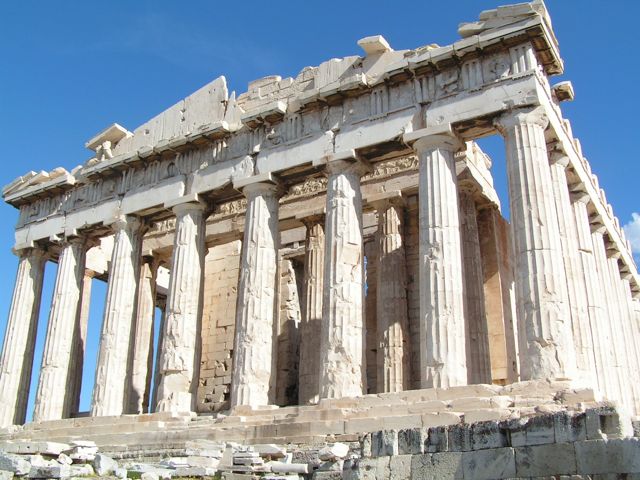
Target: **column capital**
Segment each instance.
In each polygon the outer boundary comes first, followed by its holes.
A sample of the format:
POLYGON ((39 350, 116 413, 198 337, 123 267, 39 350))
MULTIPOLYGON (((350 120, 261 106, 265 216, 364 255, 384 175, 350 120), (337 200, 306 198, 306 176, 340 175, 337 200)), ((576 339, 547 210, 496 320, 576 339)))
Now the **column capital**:
POLYGON ((318 224, 324 225, 325 220, 326 216, 324 212, 320 213, 312 213, 299 218, 302 223, 309 229, 318 224))
POLYGON ((548 151, 549 161, 550 165, 558 165, 564 168, 566 168, 570 162, 568 155, 564 151, 553 149, 548 151))
POLYGON ((66 235, 59 237, 49 237, 49 241, 52 243, 63 247, 68 245, 79 246, 84 246, 86 250, 99 243, 99 239, 82 233, 78 233, 72 236, 70 235, 66 235))
POLYGON ((246 197, 258 195, 276 195, 280 198, 285 192, 285 191, 280 181, 270 172, 267 172, 235 180, 233 183, 234 188, 242 192, 242 194, 246 197))
POLYGON ((346 173, 354 173, 361 177, 372 170, 372 166, 367 161, 357 154, 355 150, 351 149, 328 155, 314 162, 314 166, 324 166, 328 175, 346 173))
POLYGON ((576 183, 569 186, 570 198, 572 203, 579 202, 588 205, 591 200, 589 195, 582 183, 576 183))
POLYGON ((548 117, 544 108, 540 106, 537 106, 532 108, 521 108, 509 110, 494 120, 494 124, 499 131, 504 135, 505 130, 508 130, 518 125, 535 124, 545 129, 549 122, 548 117))
POLYGON ((456 152, 466 148, 466 143, 457 137, 450 124, 447 124, 421 129, 403 135, 403 142, 412 146, 418 154, 426 150, 438 149, 438 148, 456 152))
POLYGON ((134 231, 140 230, 146 228, 147 226, 146 222, 141 218, 135 215, 119 215, 107 223, 106 221, 104 225, 110 225, 113 229, 115 231, 125 230, 134 231))
POLYGON ((12 253, 19 258, 33 257, 37 257, 48 258, 48 252, 46 248, 38 245, 35 245, 31 247, 19 248, 12 248, 12 253))
POLYGON ((183 215, 188 213, 199 212, 207 212, 208 206, 203 203, 199 202, 186 202, 178 204, 172 206, 171 209, 175 216, 183 215))
POLYGON ((589 216, 590 227, 592 234, 598 234, 603 236, 606 231, 606 227, 602 221, 602 219, 599 215, 589 216))

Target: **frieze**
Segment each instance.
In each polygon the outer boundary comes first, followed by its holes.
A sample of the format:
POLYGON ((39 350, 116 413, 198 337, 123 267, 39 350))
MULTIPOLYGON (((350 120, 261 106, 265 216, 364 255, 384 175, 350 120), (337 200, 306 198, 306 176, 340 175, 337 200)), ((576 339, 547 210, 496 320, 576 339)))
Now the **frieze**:
MULTIPOLYGON (((340 131, 363 120, 382 121, 391 110, 408 105, 432 102, 467 90, 480 88, 484 85, 506 78, 507 66, 509 75, 520 74, 527 68, 536 69, 533 47, 527 43, 503 52, 485 56, 478 56, 460 66, 453 66, 437 73, 396 83, 392 85, 383 83, 358 95, 347 98, 341 104, 319 106, 313 109, 287 113, 281 121, 271 125, 261 125, 252 129, 244 128, 221 139, 211 140, 207 147, 164 154, 163 158, 155 157, 130 166, 122 171, 90 179, 84 177, 82 168, 76 174, 76 185, 64 193, 55 194, 48 198, 35 200, 26 208, 22 206, 18 228, 54 215, 68 213, 90 207, 115 197, 121 197, 130 192, 151 188, 158 183, 179 175, 185 175, 188 189, 192 174, 213 164, 236 158, 245 158, 266 149, 292 144, 318 131, 340 131)), ((326 187, 322 180, 312 179, 307 185, 294 187, 289 195, 310 195, 326 187)), ((401 167, 401 163, 395 164, 382 162, 376 166, 376 171, 371 175, 389 175, 411 166, 401 167)))

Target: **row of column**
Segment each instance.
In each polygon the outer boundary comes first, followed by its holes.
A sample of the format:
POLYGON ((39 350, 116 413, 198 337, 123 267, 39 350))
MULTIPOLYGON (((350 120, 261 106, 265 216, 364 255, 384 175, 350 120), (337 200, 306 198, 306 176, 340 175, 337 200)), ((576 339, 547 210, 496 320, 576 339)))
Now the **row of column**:
MULTIPOLYGON (((142 413, 148 409, 153 355, 156 261, 141 256, 142 239, 147 227, 139 217, 125 216, 113 223, 114 239, 91 408, 91 416, 142 413)), ((173 208, 177 220, 169 289, 159 359, 156 411, 193 411, 199 363, 201 302, 204 256, 204 206, 200 204, 182 204, 173 208)), ((86 330, 90 284, 85 277, 85 256, 92 242, 82 235, 67 239, 61 246, 34 408, 34 421, 52 420, 69 417, 78 411, 86 330)), ((0 365, 0 425, 22 424, 25 420, 46 255, 42 249, 34 248, 19 252, 19 266, 0 365)))
MULTIPOLYGON (((568 161, 561 155, 548 156, 544 133, 547 123, 542 108, 507 112, 495 124, 505 138, 515 270, 520 379, 590 379, 595 371, 605 393, 623 397, 623 360, 639 358, 637 349, 622 340, 612 354, 607 353, 607 341, 613 341, 612 322, 620 318, 620 331, 633 336, 637 323, 634 302, 605 303, 602 298, 630 299, 613 254, 607 255, 601 230, 585 231, 592 224, 581 201, 571 201, 564 168, 568 161), (619 374, 617 380, 606 373, 609 365, 619 374)), ((467 359, 467 351, 483 352, 489 348, 485 342, 469 349, 469 342, 484 342, 487 335, 482 319, 479 268, 465 272, 463 265, 476 265, 481 245, 471 199, 458 189, 454 155, 462 146, 454 135, 442 133, 415 138, 411 143, 419 158, 419 376, 421 388, 465 385, 469 378, 491 379, 486 353, 467 359)), ((307 252, 305 282, 305 338, 314 344, 302 347, 300 403, 364 394, 363 253, 361 177, 367 168, 352 155, 329 161, 325 222, 308 220, 307 252)), ((145 223, 129 215, 114 223, 115 235, 91 415, 114 415, 141 410, 149 384, 149 366, 153 310, 148 280, 154 275, 140 254, 145 223)), ((278 201, 282 192, 274 180, 245 181, 241 188, 248 200, 239 284, 231 396, 232 405, 268 405, 274 366, 272 335, 276 308, 278 244, 278 201)), ((176 227, 170 281, 158 363, 157 411, 187 411, 195 409, 201 326, 206 207, 198 202, 175 205, 176 227)), ((76 406, 79 390, 73 372, 82 333, 82 299, 87 240, 76 236, 62 246, 36 398, 35 421, 68 417, 76 406)), ((387 392, 407 388, 407 318, 401 210, 390 201, 379 205, 379 246, 378 289, 380 386, 387 392)), ((37 248, 22 252, 0 367, 0 400, 3 424, 24 422, 45 257, 37 248)))

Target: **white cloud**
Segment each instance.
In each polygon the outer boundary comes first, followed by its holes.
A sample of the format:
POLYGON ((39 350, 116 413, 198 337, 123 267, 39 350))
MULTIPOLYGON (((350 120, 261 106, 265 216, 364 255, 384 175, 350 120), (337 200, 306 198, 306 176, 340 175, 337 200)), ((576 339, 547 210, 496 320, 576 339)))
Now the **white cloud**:
POLYGON ((635 212, 631 214, 633 219, 623 226, 627 238, 631 244, 632 250, 636 256, 640 254, 640 214, 635 212))

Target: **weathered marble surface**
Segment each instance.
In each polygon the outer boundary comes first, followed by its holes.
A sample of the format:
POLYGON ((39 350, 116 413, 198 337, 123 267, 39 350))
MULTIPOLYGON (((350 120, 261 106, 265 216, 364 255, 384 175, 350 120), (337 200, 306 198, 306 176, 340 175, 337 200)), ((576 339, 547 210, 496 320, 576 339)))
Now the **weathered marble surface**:
POLYGON ((323 309, 320 343, 320 399, 362 395, 365 391, 363 362, 364 342, 363 307, 363 280, 362 197, 360 186, 360 178, 364 172, 363 167, 356 159, 334 160, 327 165, 328 175, 325 233, 325 251, 323 309))
POLYGON ((28 394, 34 357, 34 353, 42 287, 46 260, 45 253, 38 249, 19 252, 19 262, 13 296, 7 324, 0 365, 0 426, 5 426, 24 423, 26 416, 28 394))
POLYGON ((78 310, 80 305, 85 270, 86 238, 76 237, 69 240, 62 245, 49 319, 33 416, 34 421, 54 420, 68 417, 77 400, 71 396, 75 393, 73 375, 69 368, 72 361, 71 356, 80 330, 78 310))
POLYGON ((271 403, 270 391, 274 367, 273 342, 276 301, 277 264, 279 243, 277 234, 278 216, 278 185, 271 182, 250 183, 242 188, 248 202, 238 293, 238 304, 234 345, 235 360, 233 366, 231 400, 231 405, 267 405, 271 403))
POLYGON ((419 219, 420 223, 420 333, 421 383, 423 388, 463 385, 467 384, 467 363, 465 341, 464 295, 462 251, 460 232, 460 222, 454 153, 462 148, 459 139, 448 133, 440 133, 422 137, 415 142, 414 147, 420 159, 419 195, 420 199, 419 219))
POLYGON ((199 203, 187 203, 174 206, 173 210, 177 218, 169 288, 161 341, 157 374, 159 378, 155 410, 161 412, 188 412, 194 409, 199 359, 201 327, 203 270, 205 250, 204 229, 206 207, 199 203))

